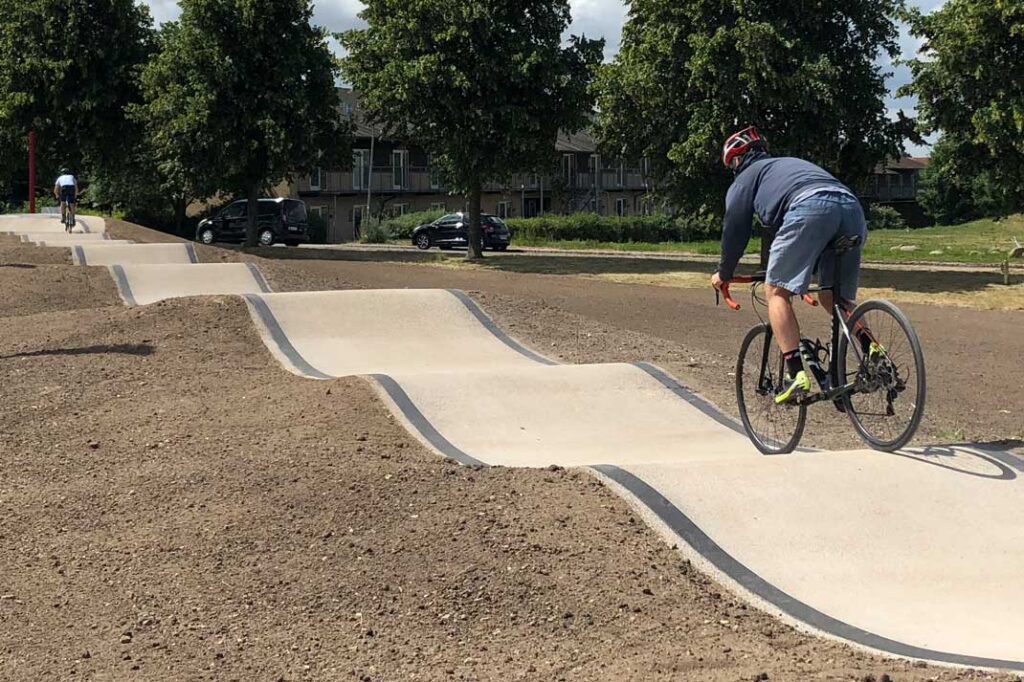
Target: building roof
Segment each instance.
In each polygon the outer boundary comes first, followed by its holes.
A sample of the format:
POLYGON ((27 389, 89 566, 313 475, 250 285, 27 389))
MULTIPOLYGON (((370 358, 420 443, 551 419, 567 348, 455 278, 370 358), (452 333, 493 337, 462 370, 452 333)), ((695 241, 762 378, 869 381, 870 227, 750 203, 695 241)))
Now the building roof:
MULTIPOLYGON (((369 138, 379 134, 364 122, 359 105, 359 97, 353 90, 345 88, 339 88, 339 95, 343 115, 351 116, 354 126, 354 136, 358 138, 369 138)), ((556 151, 570 153, 576 152, 583 153, 594 153, 597 149, 597 142, 589 133, 581 131, 573 134, 561 132, 558 136, 556 143, 556 151)))
POLYGON ((928 166, 930 161, 930 157, 913 157, 907 156, 896 159, 890 159, 885 164, 881 164, 876 167, 874 171, 875 174, 893 174, 898 171, 909 170, 922 170, 928 166))

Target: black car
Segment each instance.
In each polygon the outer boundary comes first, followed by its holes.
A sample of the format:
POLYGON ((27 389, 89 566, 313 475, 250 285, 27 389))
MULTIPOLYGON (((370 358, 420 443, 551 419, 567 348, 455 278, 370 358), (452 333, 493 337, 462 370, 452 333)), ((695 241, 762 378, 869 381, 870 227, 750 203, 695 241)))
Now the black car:
MULTIPOLYGON (((424 250, 437 246, 442 249, 448 249, 458 246, 468 246, 468 213, 459 212, 443 216, 431 223, 416 227, 412 233, 412 241, 415 246, 424 250)), ((490 248, 499 251, 505 251, 511 242, 511 233, 506 224, 498 217, 487 214, 481 214, 481 222, 484 248, 490 248)))
MULTIPOLYGON (((308 217, 305 203, 296 199, 273 198, 260 198, 258 202, 257 235, 260 246, 269 246, 275 243, 282 243, 293 246, 309 241, 308 230, 308 217)), ((245 240, 248 220, 247 200, 238 200, 229 204, 211 217, 203 220, 198 224, 195 240, 204 244, 211 244, 215 242, 241 242, 245 240)))

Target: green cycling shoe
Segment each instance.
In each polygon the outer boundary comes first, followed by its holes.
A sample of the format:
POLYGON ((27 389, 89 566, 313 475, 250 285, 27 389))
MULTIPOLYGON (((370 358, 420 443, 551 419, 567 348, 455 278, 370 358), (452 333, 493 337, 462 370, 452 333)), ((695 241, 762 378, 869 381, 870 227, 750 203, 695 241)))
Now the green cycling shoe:
POLYGON ((789 387, 775 397, 775 403, 779 405, 790 404, 810 393, 811 383, 806 371, 801 370, 793 377, 787 377, 786 381, 789 387))

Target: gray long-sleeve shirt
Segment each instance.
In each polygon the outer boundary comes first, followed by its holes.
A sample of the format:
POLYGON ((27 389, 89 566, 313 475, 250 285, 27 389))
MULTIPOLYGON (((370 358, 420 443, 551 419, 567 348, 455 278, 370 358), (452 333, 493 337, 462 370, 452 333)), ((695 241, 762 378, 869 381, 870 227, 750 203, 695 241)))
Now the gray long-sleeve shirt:
POLYGON ((849 191, 844 185, 826 171, 812 163, 794 158, 773 158, 764 152, 745 159, 727 195, 720 261, 718 271, 721 278, 727 280, 734 276, 735 269, 750 240, 755 212, 769 232, 773 233, 778 230, 793 199, 805 192, 822 187, 835 187, 849 191))

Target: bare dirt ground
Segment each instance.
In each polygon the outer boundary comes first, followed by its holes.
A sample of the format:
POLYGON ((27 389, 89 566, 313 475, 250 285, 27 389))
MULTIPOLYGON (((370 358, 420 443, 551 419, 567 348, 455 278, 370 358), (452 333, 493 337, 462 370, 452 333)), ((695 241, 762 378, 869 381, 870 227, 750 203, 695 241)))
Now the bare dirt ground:
MULTIPOLYGON (((36 280, 4 280, 0 330, 0 594, 0 679, 295 680, 755 680, 913 680, 1016 679, 891 661, 805 635, 746 605, 693 569, 611 493, 584 472, 460 468, 426 451, 392 419, 367 383, 355 378, 323 383, 299 379, 282 370, 263 347, 240 300, 225 298, 178 300, 132 310, 123 308, 112 289, 79 310, 36 296, 35 311, 9 303, 42 284, 74 301, 81 283, 54 275, 36 280)), ((563 359, 671 358, 683 345, 642 331, 634 332, 567 310, 556 290, 549 304, 529 290, 523 294, 478 292, 485 306, 522 338, 563 359)), ((336 282, 376 287, 366 270, 347 271, 337 263, 262 262, 279 289, 336 282)), ((416 283, 414 271, 384 269, 395 285, 416 283)))

